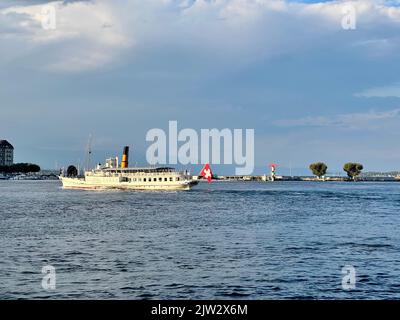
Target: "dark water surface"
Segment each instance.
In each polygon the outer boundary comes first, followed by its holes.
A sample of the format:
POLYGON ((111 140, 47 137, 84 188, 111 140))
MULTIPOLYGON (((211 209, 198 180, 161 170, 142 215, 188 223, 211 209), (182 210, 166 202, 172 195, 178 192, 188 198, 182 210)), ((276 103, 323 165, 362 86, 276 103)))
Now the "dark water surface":
POLYGON ((160 299, 269 299, 302 298, 331 299, 335 298, 376 299, 400 298, 400 183, 336 183, 292 182, 258 183, 254 182, 201 184, 190 192, 143 192, 62 190, 58 181, 0 181, 0 298, 7 299, 22 298, 87 299, 91 298, 160 299), (42 277, 41 270, 46 264, 56 267, 57 290, 45 291, 41 286, 42 277), (353 265, 356 270, 356 289, 348 291, 341 289, 343 265, 353 265))

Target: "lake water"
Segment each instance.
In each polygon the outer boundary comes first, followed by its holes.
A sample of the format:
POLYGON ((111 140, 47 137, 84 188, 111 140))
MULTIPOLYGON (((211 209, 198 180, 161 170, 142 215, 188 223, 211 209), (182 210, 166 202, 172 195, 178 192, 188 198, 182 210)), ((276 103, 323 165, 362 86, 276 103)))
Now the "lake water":
POLYGON ((83 299, 99 298, 120 299, 295 299, 391 299, 400 297, 400 183, 393 183, 243 182, 202 183, 189 192, 146 192, 61 190, 59 181, 0 181, 0 299, 26 298, 83 299), (56 271, 56 289, 48 292, 42 288, 42 266, 53 265, 56 271), (342 286, 342 268, 346 265, 354 266, 356 273, 355 289, 345 291, 342 286))

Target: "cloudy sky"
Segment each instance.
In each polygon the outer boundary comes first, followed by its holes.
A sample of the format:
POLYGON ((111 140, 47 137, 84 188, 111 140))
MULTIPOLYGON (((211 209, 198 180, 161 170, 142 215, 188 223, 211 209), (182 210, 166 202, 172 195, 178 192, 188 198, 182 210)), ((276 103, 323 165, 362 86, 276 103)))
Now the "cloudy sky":
MULTIPOLYGON (((262 173, 268 163, 275 162, 281 165, 282 174, 290 166, 300 171, 314 161, 326 161, 331 172, 339 171, 345 161, 362 162, 367 170, 400 170, 400 10, 399 1, 370 0, 350 1, 242 0, 151 0, 34 1, 0 0, 0 138, 9 140, 16 148, 15 161, 36 162, 46 169, 83 160, 85 147, 89 134, 93 134, 93 148, 96 160, 117 153, 126 144, 133 146, 133 161, 144 165, 146 148, 150 145, 144 138, 150 128, 168 129, 168 120, 178 120, 178 128, 255 128, 256 173, 262 173), (43 6, 50 4, 56 9, 56 27, 53 31, 42 27, 43 6), (356 30, 344 30, 341 23, 350 3, 356 9, 356 30)), ((223 172, 233 172, 233 168, 225 167, 223 172)))

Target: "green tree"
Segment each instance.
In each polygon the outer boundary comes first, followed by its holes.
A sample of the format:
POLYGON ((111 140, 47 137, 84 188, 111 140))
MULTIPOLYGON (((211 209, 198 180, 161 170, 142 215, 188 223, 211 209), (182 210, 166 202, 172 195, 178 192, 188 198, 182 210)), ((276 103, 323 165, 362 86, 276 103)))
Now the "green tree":
POLYGON ((343 170, 347 173, 348 177, 354 180, 356 179, 356 177, 360 175, 362 170, 363 170, 363 165, 359 163, 353 163, 349 162, 351 163, 346 163, 343 168, 343 170))
POLYGON ((313 174, 320 178, 326 174, 328 168, 326 164, 322 162, 318 162, 316 163, 312 163, 309 167, 313 174))
POLYGON ((74 177, 78 176, 78 171, 76 167, 72 165, 70 165, 67 170, 67 176, 70 177, 74 177))
POLYGON ((9 166, 1 166, 0 168, 0 172, 5 173, 35 173, 40 171, 41 169, 38 165, 29 163, 19 163, 9 166))

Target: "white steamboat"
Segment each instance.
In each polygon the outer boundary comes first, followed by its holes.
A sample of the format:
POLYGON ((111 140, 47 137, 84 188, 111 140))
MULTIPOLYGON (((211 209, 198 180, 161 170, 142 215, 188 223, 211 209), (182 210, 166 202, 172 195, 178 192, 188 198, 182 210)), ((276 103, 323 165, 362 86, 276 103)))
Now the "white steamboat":
POLYGON ((173 168, 166 167, 132 168, 128 168, 128 158, 129 148, 125 147, 122 159, 121 166, 118 165, 118 158, 107 159, 105 165, 98 165, 96 169, 85 171, 84 176, 80 177, 73 173, 69 172, 66 174, 62 173, 59 177, 63 185, 63 188, 72 189, 118 189, 141 190, 189 190, 199 182, 186 171, 178 171, 173 168))

